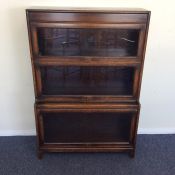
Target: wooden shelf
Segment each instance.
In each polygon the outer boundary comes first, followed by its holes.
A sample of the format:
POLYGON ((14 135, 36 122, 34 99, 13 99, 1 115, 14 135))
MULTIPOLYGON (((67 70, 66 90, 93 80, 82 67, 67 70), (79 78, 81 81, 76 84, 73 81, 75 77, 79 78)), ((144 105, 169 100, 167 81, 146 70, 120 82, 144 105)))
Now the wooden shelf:
POLYGON ((125 57, 119 57, 115 58, 107 57, 100 57, 102 58, 96 57, 59 57, 55 57, 51 56, 53 57, 37 57, 34 61, 35 65, 40 66, 77 66, 139 66, 141 63, 141 59, 136 57, 129 57, 131 58, 125 57))

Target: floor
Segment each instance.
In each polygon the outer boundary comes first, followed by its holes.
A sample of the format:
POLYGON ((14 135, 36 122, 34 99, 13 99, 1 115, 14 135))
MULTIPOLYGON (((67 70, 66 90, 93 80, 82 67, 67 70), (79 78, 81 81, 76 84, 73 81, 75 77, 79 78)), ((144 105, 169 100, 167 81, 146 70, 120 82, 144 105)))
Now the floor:
POLYGON ((0 137, 0 175, 67 175, 175 175, 175 135, 138 135, 137 145, 136 156, 133 160, 127 154, 107 153, 54 153, 44 154, 43 160, 38 160, 36 156, 36 139, 34 136, 16 137, 0 137))

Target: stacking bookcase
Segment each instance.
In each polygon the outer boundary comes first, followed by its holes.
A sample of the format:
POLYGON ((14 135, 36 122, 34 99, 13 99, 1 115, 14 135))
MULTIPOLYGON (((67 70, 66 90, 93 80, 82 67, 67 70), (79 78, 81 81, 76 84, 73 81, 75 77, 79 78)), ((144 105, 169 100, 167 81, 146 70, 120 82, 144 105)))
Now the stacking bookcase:
POLYGON ((69 9, 31 8, 33 9, 26 9, 32 66, 35 92, 35 115, 38 145, 38 157, 41 158, 44 152, 125 152, 134 158, 140 107, 139 99, 143 68, 150 14, 149 11, 142 9, 116 9, 112 8, 108 9, 81 9, 75 8, 69 9))

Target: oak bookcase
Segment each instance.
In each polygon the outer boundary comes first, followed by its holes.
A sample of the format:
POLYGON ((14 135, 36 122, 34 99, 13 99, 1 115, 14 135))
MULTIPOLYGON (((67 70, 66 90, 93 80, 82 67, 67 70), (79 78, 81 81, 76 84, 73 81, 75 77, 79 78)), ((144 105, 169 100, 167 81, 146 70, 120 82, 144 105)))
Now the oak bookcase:
POLYGON ((80 9, 76 8, 68 9, 52 9, 51 8, 26 9, 33 76, 35 92, 35 113, 38 147, 38 157, 41 158, 44 152, 125 152, 134 158, 140 107, 139 98, 146 45, 150 14, 150 11, 142 9, 116 9, 112 8, 108 9, 80 9))

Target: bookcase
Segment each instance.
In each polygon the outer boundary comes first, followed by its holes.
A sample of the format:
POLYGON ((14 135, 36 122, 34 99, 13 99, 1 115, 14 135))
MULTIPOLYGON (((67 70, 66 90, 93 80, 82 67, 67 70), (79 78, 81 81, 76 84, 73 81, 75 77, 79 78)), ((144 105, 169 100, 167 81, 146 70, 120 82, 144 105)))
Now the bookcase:
POLYGON ((133 158, 135 154, 135 149, 140 107, 139 99, 143 68, 150 14, 150 11, 142 9, 135 9, 93 8, 89 9, 81 8, 56 9, 44 8, 32 8, 26 10, 28 29, 35 94, 35 116, 38 146, 38 157, 41 158, 44 152, 123 152, 127 153, 133 158))

